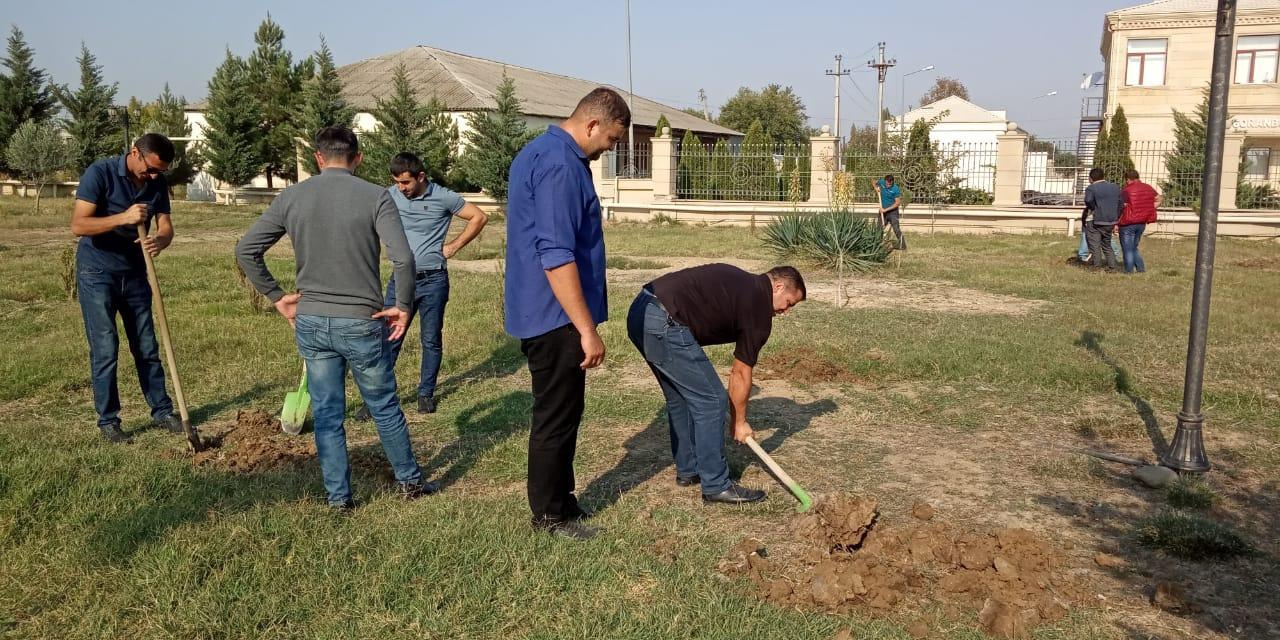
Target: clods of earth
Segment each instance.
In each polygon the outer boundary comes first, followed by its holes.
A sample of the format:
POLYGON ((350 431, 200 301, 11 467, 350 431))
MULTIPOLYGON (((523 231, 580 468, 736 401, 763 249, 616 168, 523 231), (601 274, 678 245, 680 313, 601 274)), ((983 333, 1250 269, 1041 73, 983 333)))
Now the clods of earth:
MULTIPOLYGON (((794 524, 796 535, 810 546, 799 561, 788 564, 772 561, 760 541, 751 538, 736 544, 718 568, 725 575, 749 577, 763 599, 776 605, 804 610, 842 612, 856 610, 868 615, 891 615, 908 606, 929 600, 979 610, 979 622, 987 633, 1002 638, 1026 638, 1035 627, 1062 619, 1071 608, 1084 605, 1090 596, 1077 571, 1070 571, 1064 551, 1027 530, 1009 528, 986 532, 958 529, 936 518, 933 508, 920 501, 913 506, 913 522, 893 527, 879 523, 876 501, 850 496, 834 496, 820 501, 811 512, 798 516, 794 524)), ((927 630, 928 624, 920 619, 910 625, 913 636, 927 630)))
POLYGON ((210 466, 241 473, 274 468, 311 459, 317 455, 314 440, 309 437, 290 436, 282 433, 278 417, 259 409, 244 409, 237 412, 235 424, 223 435, 208 442, 209 447, 204 451, 195 454, 195 465, 200 466, 210 466))

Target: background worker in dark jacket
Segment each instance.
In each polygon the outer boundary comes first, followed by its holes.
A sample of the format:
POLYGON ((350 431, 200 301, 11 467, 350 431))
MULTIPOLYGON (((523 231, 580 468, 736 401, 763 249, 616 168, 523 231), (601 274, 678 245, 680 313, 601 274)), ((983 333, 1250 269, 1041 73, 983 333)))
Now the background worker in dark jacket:
POLYGON ((1103 170, 1095 167, 1089 173, 1091 183, 1085 190, 1085 207, 1082 218, 1090 251, 1092 255, 1091 262, 1092 266, 1115 269, 1117 265, 1111 235, 1120 215, 1121 201, 1121 192, 1118 186, 1105 180, 1103 170))
POLYGON ((1154 223, 1157 219, 1157 210, 1160 200, 1160 195, 1152 186, 1140 180, 1138 172, 1134 169, 1129 169, 1124 172, 1125 184, 1122 193, 1123 211, 1117 223, 1125 273, 1145 272, 1145 264, 1138 248, 1139 242, 1147 224, 1154 223))
POLYGON ((726 404, 734 440, 743 442, 752 435, 746 411, 752 376, 761 349, 770 336, 773 317, 784 313, 807 296, 800 272, 789 266, 776 267, 765 274, 753 274, 728 264, 709 264, 667 274, 644 286, 630 308, 627 321, 628 335, 651 368, 666 398, 677 485, 684 486, 700 485, 705 502, 742 503, 764 500, 764 491, 741 487, 730 479, 723 451, 726 404), (735 343, 734 356, 727 395, 702 346, 735 343))

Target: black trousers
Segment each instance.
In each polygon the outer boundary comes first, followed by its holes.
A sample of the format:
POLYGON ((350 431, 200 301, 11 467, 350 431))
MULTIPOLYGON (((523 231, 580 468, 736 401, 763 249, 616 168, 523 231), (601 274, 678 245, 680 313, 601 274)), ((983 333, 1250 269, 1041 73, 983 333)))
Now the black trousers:
POLYGON ((581 514, 574 492, 575 485, 573 466, 578 432, 584 408, 586 372, 579 366, 585 357, 581 344, 581 335, 571 323, 540 336, 521 340, 521 349, 528 361, 532 382, 533 406, 529 446, 527 491, 534 524, 543 525, 571 519, 581 514))

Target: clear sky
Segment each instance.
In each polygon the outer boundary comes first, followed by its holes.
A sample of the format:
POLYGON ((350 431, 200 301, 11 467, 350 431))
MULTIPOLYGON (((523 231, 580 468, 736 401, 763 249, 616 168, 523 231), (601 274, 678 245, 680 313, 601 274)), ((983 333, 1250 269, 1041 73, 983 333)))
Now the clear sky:
MULTIPOLYGON (((696 106, 698 88, 705 89, 713 112, 741 86, 791 85, 803 100, 812 125, 831 124, 833 80, 824 74, 838 52, 855 72, 842 82, 842 130, 854 122, 873 122, 876 76, 865 67, 878 40, 887 41, 887 55, 899 61, 886 82, 885 105, 898 113, 903 73, 932 64, 937 68, 906 79, 906 103, 914 104, 940 74, 958 78, 967 85, 975 102, 989 109, 1007 109, 1010 118, 1042 138, 1074 137, 1082 94, 1078 86, 1083 73, 1101 70, 1100 41, 1104 12, 1142 3, 1138 0, 993 0, 987 1, 913 0, 873 3, 859 0, 767 1, 631 0, 634 92, 679 107, 696 106), (1055 89, 1057 96, 1035 98, 1055 89)), ((82 40, 98 58, 108 79, 119 83, 121 101, 132 95, 151 100, 168 81, 175 92, 193 101, 204 97, 207 83, 227 47, 240 56, 251 52, 253 31, 268 12, 285 28, 287 46, 300 58, 315 50, 323 33, 340 65, 418 43, 624 87, 627 82, 625 0, 516 0, 330 2, 222 0, 160 2, 61 0, 12 0, 0 19, 19 25, 36 52, 37 60, 60 83, 78 85, 77 54, 82 40)))

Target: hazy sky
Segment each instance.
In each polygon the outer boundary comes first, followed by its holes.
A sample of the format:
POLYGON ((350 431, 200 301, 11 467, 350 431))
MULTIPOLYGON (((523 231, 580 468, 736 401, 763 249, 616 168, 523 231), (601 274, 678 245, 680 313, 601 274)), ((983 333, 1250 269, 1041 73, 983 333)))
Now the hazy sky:
MULTIPOLYGON (((792 86, 804 102, 812 125, 831 124, 833 79, 824 75, 838 52, 855 73, 842 81, 842 127, 874 120, 875 75, 864 66, 879 39, 887 42, 887 55, 899 61, 886 82, 885 105, 898 113, 903 73, 932 64, 937 69, 907 78, 906 103, 914 104, 940 74, 959 78, 969 87, 973 101, 989 109, 1008 109, 1009 117, 1040 137, 1074 137, 1082 93, 1079 89, 1081 74, 1102 69, 1099 48, 1104 12, 1141 3, 1137 0, 1076 0, 1072 2, 919 0, 875 3, 852 0, 769 2, 763 1, 635 0, 631 1, 634 92, 678 107, 696 106, 698 88, 705 89, 713 112, 742 85, 757 88, 773 82, 792 86), (1055 89, 1057 96, 1034 99, 1055 89)), ((108 79, 119 83, 121 97, 153 98, 166 82, 191 101, 205 97, 207 82, 228 47, 239 56, 251 52, 253 31, 268 12, 285 28, 287 46, 299 57, 314 51, 323 33, 340 65, 418 43, 624 87, 627 83, 625 0, 519 2, 511 0, 326 2, 222 0, 217 1, 117 2, 47 0, 8 3, 1 19, 19 25, 36 52, 37 60, 60 83, 78 84, 77 55, 82 40, 98 58, 108 79)))

